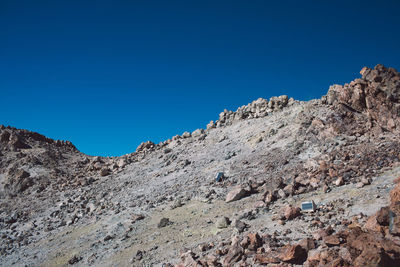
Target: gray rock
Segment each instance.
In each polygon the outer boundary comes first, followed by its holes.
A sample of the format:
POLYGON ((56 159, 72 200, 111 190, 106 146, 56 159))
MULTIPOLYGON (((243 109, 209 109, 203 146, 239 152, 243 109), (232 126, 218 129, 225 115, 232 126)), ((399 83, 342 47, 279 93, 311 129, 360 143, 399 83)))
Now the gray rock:
POLYGON ((248 229, 248 225, 242 221, 240 220, 234 220, 232 224, 233 224, 235 228, 238 232, 238 233, 242 233, 247 227, 248 229))
POLYGON ((218 219, 216 223, 216 227, 219 229, 227 228, 230 224, 230 222, 229 218, 225 217, 222 217, 218 219))
POLYGON ((193 135, 191 136, 195 138, 201 136, 204 132, 204 130, 202 129, 198 129, 194 131, 193 131, 191 135, 193 135))
POLYGON ((168 219, 170 218, 162 218, 158 224, 157 226, 158 228, 162 228, 167 226, 173 223, 168 219))

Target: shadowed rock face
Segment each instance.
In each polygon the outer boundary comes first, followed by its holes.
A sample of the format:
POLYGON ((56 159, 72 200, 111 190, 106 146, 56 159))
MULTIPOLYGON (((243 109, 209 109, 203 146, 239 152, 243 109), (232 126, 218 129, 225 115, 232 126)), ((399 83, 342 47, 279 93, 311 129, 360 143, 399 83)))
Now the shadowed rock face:
POLYGON ((282 96, 257 100, 234 111, 225 110, 205 128, 183 133, 158 144, 148 141, 139 145, 135 152, 119 157, 95 157, 82 154, 70 142, 56 141, 39 134, 0 125, 0 240, 1 265, 43 265, 54 266, 72 264, 84 266, 131 266, 173 264, 180 266, 239 266, 276 264, 280 266, 298 265, 319 266, 330 264, 334 266, 399 266, 400 208, 399 186, 391 181, 400 175, 399 160, 400 75, 396 70, 378 65, 373 69, 363 68, 361 72, 362 77, 342 86, 334 84, 322 99, 301 102, 282 96), (314 213, 300 212, 300 202, 315 200, 318 210, 314 213), (215 182, 215 174, 224 172, 224 179, 215 182))

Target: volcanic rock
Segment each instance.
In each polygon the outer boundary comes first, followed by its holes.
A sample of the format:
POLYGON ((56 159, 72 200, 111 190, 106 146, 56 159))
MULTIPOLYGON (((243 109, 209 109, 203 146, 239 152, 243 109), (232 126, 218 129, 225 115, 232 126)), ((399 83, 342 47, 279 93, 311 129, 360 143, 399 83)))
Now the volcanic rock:
POLYGON ((225 200, 227 203, 235 201, 242 199, 242 198, 247 196, 249 192, 240 186, 237 187, 229 192, 226 196, 226 200, 225 200))
POLYGON ((336 235, 329 235, 324 238, 324 242, 328 247, 335 246, 339 246, 340 244, 340 238, 336 235))
POLYGON ((291 220, 301 215, 301 209, 298 207, 294 207, 290 205, 287 205, 287 206, 283 208, 282 213, 282 217, 286 219, 287 220, 291 220))
POLYGON ((307 254, 306 250, 299 245, 286 245, 280 249, 278 256, 279 259, 285 262, 296 264, 302 264, 307 258, 307 254))

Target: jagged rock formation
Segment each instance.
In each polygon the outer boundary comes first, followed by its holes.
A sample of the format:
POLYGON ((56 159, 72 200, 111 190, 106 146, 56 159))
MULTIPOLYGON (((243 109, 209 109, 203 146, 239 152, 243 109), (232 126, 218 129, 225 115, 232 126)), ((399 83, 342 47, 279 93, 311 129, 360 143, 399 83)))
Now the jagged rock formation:
POLYGON ((276 264, 287 267, 293 264, 322 265, 333 262, 334 266, 384 266, 398 263, 399 257, 398 190, 393 191, 391 205, 388 192, 394 187, 392 180, 400 175, 399 160, 400 74, 393 69, 378 65, 373 69, 364 68, 361 72, 363 77, 343 86, 333 85, 322 99, 302 102, 283 96, 257 100, 234 111, 224 111, 204 129, 183 133, 161 143, 144 142, 131 154, 113 158, 95 157, 82 154, 69 142, 55 141, 36 133, 0 126, 0 203, 1 265, 43 265, 54 266, 71 264, 83 266, 131 266, 180 264, 184 266, 238 266, 276 264), (318 212, 309 214, 298 211, 300 201, 314 199, 318 205, 318 212), (221 179, 215 181, 215 173, 224 172, 221 179), (365 243, 382 249, 366 248, 365 243))
POLYGON ((400 127, 399 114, 400 116, 400 75, 394 68, 387 68, 381 65, 377 65, 374 69, 364 68, 361 70, 362 78, 354 80, 349 84, 343 86, 337 85, 331 86, 324 100, 329 104, 342 105, 354 112, 367 114, 369 122, 366 126, 370 129, 373 128, 378 131, 398 131, 400 127))

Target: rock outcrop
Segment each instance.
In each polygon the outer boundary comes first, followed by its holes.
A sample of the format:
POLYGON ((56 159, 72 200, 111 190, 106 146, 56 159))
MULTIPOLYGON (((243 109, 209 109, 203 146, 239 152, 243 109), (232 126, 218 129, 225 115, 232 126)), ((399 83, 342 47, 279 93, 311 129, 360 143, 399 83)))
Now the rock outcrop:
POLYGON ((231 125, 236 121, 248 119, 258 118, 262 118, 275 111, 278 111, 285 107, 289 105, 293 105, 296 101, 292 98, 289 99, 287 95, 281 95, 283 96, 273 97, 268 100, 266 99, 260 98, 247 105, 239 107, 236 111, 231 111, 225 110, 219 114, 219 119, 215 121, 211 121, 207 126, 207 130, 215 127, 221 127, 225 125, 231 125))
POLYGON ((362 78, 354 80, 350 83, 343 86, 339 85, 335 85, 331 86, 324 100, 329 104, 338 105, 342 105, 352 111, 366 114, 368 118, 369 122, 368 128, 377 128, 378 131, 394 131, 398 132, 400 128, 400 75, 394 68, 387 68, 382 65, 378 65, 373 69, 365 67, 360 71, 362 78))

